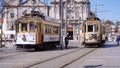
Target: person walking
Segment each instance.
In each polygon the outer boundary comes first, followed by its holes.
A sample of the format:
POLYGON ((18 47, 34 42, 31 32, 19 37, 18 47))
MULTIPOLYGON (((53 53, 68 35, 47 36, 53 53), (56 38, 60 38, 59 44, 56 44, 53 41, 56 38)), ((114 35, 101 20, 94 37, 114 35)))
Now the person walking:
POLYGON ((106 43, 108 41, 108 37, 106 35, 105 39, 106 43))
POLYGON ((117 40, 117 45, 119 45, 120 40, 120 36, 117 36, 116 42, 117 40))
POLYGON ((65 39, 65 49, 69 48, 68 47, 69 40, 69 36, 66 36, 65 39))

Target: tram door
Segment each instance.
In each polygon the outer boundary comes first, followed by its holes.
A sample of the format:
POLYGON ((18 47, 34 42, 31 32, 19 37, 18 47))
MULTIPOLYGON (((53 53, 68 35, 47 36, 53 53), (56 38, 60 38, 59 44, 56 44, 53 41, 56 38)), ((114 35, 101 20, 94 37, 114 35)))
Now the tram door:
POLYGON ((68 28, 67 31, 68 35, 70 40, 73 40, 73 28, 71 27, 72 28, 68 28))

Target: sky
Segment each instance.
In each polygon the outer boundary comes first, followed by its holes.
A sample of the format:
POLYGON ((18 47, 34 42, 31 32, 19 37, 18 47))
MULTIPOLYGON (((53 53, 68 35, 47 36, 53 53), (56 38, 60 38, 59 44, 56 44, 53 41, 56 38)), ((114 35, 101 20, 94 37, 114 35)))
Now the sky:
POLYGON ((120 8, 119 10, 120 4, 120 0, 115 1, 117 0, 90 0, 91 4, 91 10, 94 11, 95 11, 95 5, 99 5, 97 7, 97 12, 98 10, 97 16, 102 20, 110 20, 114 22, 120 21, 120 8))

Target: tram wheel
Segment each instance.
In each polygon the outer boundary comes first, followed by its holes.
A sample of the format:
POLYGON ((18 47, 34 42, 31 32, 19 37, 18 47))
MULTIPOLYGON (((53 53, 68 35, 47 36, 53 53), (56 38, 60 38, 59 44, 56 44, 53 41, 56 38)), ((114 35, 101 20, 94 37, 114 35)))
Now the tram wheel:
POLYGON ((102 47, 102 44, 98 44, 98 47, 102 47))

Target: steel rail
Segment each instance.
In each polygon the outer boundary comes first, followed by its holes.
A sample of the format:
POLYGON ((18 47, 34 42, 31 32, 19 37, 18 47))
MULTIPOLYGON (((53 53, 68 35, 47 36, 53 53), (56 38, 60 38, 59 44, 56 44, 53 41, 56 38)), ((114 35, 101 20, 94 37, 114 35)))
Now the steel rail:
POLYGON ((60 68, 64 68, 69 65, 78 60, 82 58, 95 51, 97 48, 95 48, 95 49, 90 51, 79 57, 75 59, 68 63, 67 63, 60 67, 60 68))
POLYGON ((38 62, 25 67, 23 68, 29 68, 43 63, 50 61, 54 59, 56 59, 63 56, 74 53, 81 50, 85 49, 84 46, 83 48, 79 48, 75 50, 71 51, 61 55, 48 59, 47 59, 43 61, 38 62))

